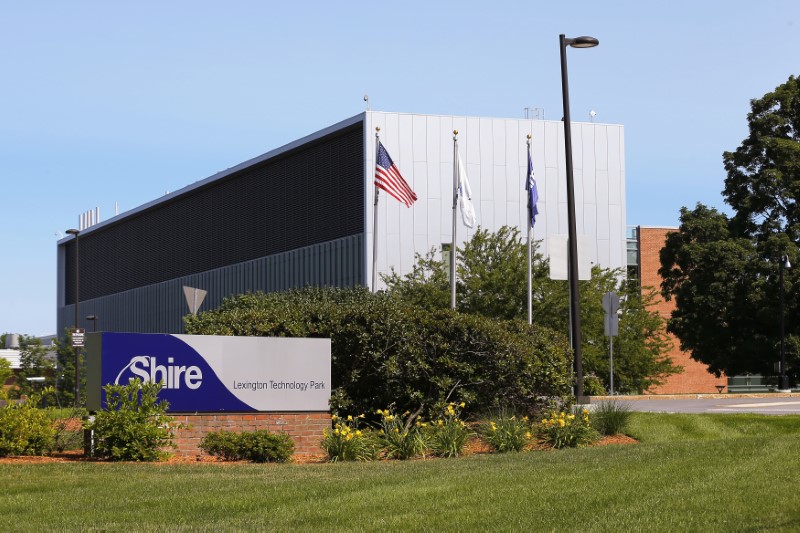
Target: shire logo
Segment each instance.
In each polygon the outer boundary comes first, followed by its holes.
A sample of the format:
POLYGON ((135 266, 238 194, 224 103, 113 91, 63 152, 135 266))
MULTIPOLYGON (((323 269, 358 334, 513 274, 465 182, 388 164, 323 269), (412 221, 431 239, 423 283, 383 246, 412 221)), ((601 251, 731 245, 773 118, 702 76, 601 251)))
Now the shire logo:
POLYGON ((135 376, 141 378, 143 382, 162 382, 165 389, 180 389, 184 386, 189 389, 196 390, 201 386, 203 377, 201 368, 194 366, 182 366, 174 365, 174 357, 167 357, 167 365, 158 365, 156 356, 134 356, 130 361, 119 373, 114 384, 120 384, 120 380, 128 370, 135 376))

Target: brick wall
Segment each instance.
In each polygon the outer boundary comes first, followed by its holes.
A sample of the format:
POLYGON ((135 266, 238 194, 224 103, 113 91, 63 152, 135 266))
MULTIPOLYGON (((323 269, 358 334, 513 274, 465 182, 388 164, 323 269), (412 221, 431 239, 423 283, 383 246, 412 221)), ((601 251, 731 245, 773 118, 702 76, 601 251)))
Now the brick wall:
MULTIPOLYGON (((683 367, 683 372, 669 377, 663 385, 652 388, 649 392, 655 394, 707 393, 718 392, 717 385, 726 386, 728 381, 725 376, 717 378, 707 370, 707 366, 692 359, 688 353, 680 350, 679 340, 669 333, 674 348, 668 353, 674 363, 683 367)), ((640 268, 642 286, 643 290, 650 286, 660 292, 662 278, 657 274, 660 267, 660 252, 666 241, 666 234, 675 229, 661 228, 639 228, 640 268)), ((674 299, 668 302, 663 300, 659 293, 654 308, 665 320, 669 319, 675 307, 674 299)))
POLYGON ((331 415, 325 412, 294 412, 290 413, 224 413, 176 414, 174 419, 188 427, 177 432, 175 443, 178 448, 175 453, 181 456, 205 455, 198 447, 207 432, 225 430, 238 432, 265 429, 275 433, 283 432, 289 434, 295 443, 295 455, 316 455, 324 453, 319 445, 324 429, 331 427, 331 415))

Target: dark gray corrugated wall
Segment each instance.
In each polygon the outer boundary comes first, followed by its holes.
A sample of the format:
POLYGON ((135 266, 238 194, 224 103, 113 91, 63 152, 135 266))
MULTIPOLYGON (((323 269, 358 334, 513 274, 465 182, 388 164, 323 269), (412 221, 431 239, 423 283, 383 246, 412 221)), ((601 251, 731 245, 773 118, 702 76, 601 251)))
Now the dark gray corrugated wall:
MULTIPOLYGON (((209 291, 199 311, 217 308, 226 297, 255 291, 274 292, 311 285, 318 286, 350 287, 364 284, 364 236, 360 234, 231 265, 81 302, 80 313, 81 326, 91 331, 93 324, 84 320, 86 316, 97 315, 97 330, 104 331, 154 333, 180 333, 184 332, 182 317, 189 313, 182 287, 189 286, 209 291)), ((58 334, 74 323, 74 305, 68 305, 58 308, 58 334)))

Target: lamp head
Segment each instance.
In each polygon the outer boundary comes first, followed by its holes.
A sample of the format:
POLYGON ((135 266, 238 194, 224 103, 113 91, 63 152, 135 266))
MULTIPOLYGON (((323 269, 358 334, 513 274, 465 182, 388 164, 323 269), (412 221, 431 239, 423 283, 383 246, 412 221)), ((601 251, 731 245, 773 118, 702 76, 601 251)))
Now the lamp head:
POLYGON ((571 38, 565 40, 566 44, 574 48, 589 48, 594 47, 599 45, 599 40, 593 37, 587 36, 579 36, 581 37, 571 38))

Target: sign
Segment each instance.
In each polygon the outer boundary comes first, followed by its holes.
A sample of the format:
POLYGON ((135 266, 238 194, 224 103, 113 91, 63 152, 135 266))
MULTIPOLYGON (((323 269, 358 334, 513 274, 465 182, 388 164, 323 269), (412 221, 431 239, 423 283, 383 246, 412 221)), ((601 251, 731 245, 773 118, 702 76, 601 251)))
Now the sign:
POLYGON ((196 315, 207 294, 206 290, 185 286, 183 286, 183 291, 191 314, 196 315))
POLYGON ((71 331, 71 345, 73 348, 84 347, 85 341, 85 328, 74 328, 69 331, 71 331))
MULTIPOLYGON (((568 246, 569 240, 567 235, 558 235, 552 234, 548 236, 548 245, 550 273, 550 279, 557 280, 569 280, 569 259, 568 246)), ((591 280, 591 275, 592 261, 589 259, 594 255, 591 247, 592 243, 588 237, 584 235, 577 235, 578 269, 578 280, 591 280)))
POLYGON ((107 384, 126 384, 136 377, 144 382, 163 382, 159 398, 169 401, 169 412, 328 411, 331 388, 331 339, 243 337, 120 333, 98 333, 89 335, 87 362, 87 406, 92 410, 101 410, 105 405, 103 386, 107 384))
POLYGON ((618 311, 620 307, 620 297, 614 292, 608 292, 603 296, 602 303, 605 314, 604 323, 605 335, 610 337, 618 335, 618 328, 619 322, 618 311))

